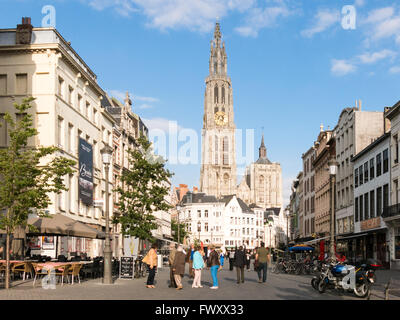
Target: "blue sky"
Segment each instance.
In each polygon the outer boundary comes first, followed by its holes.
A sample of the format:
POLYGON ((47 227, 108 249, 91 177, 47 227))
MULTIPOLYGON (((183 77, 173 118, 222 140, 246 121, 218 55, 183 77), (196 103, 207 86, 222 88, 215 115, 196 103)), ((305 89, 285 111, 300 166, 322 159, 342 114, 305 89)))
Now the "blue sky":
MULTIPOLYGON (((237 129, 255 129, 255 158, 263 129, 269 160, 281 163, 283 174, 283 191, 286 202, 290 194, 290 183, 302 168, 301 155, 312 145, 320 130, 320 125, 334 127, 343 108, 354 106, 356 98, 362 100, 364 110, 382 111, 384 106, 391 106, 399 100, 400 72, 400 5, 396 1, 374 0, 305 0, 117 0, 0 0, 0 28, 11 28, 21 21, 21 16, 30 16, 34 26, 40 27, 43 19, 42 6, 53 5, 56 10, 56 28, 93 70, 97 74, 99 84, 108 92, 118 96, 128 91, 133 95, 134 111, 144 118, 149 127, 165 127, 168 120, 176 120, 180 128, 192 128, 200 134, 203 113, 205 81, 208 71, 209 52, 215 19, 219 17, 228 55, 228 72, 232 80, 234 99, 235 120, 237 129), (342 26, 342 7, 352 4, 356 10, 356 29, 345 30, 342 26)), ((185 183, 199 186, 200 164, 194 165, 171 165, 170 169, 175 172, 173 184, 185 183)))

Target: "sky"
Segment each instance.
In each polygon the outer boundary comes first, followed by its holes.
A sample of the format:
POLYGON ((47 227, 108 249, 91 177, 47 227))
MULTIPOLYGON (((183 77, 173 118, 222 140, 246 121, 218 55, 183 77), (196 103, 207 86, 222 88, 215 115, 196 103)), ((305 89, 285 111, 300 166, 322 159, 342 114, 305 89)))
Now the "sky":
MULTIPOLYGON (((228 73, 232 81, 236 129, 247 130, 254 130, 254 146, 252 156, 256 161, 262 133, 264 133, 268 159, 281 164, 282 170, 284 204, 288 203, 291 183, 302 169, 301 155, 313 145, 323 123, 325 129, 335 127, 342 108, 355 106, 355 99, 361 99, 363 110, 382 111, 385 106, 393 106, 400 98, 400 2, 384 0, 126 0, 0 0, 0 28, 15 28, 23 16, 31 17, 35 28, 51 22, 97 75, 99 84, 106 92, 123 100, 125 92, 129 92, 133 101, 133 111, 141 116, 150 129, 168 129, 172 122, 176 122, 179 132, 195 132, 201 136, 204 101, 205 79, 208 74, 209 53, 215 21, 219 19, 228 57, 228 73), (55 20, 48 20, 48 5, 54 8, 55 20)), ((175 173, 171 183, 176 186, 181 183, 199 187, 201 144, 199 140, 197 159, 194 164, 169 163, 168 168, 175 173)), ((173 141, 173 135, 169 134, 166 141, 173 141)), ((179 148, 186 144, 184 140, 178 143, 179 148)), ((245 163, 237 170, 242 174, 245 163)), ((166 159, 174 158, 167 152, 166 159)))

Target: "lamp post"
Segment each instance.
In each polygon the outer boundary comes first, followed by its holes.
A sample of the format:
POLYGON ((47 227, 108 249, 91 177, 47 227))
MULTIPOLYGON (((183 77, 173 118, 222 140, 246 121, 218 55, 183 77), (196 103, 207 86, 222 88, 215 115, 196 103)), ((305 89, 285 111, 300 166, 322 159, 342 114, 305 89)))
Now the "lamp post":
POLYGON ((290 211, 288 210, 286 214, 287 222, 287 238, 286 236, 287 240, 287 246, 289 246, 289 234, 288 230, 289 231, 288 227, 289 223, 290 211))
POLYGON ((109 217, 109 192, 108 187, 109 179, 109 166, 111 162, 112 152, 113 154, 113 148, 106 144, 101 150, 102 160, 104 165, 105 173, 105 195, 106 199, 105 200, 106 210, 105 215, 106 213, 106 234, 104 252, 104 267, 103 284, 113 284, 112 279, 111 260, 112 252, 110 242, 109 217))
POLYGON ((181 207, 180 205, 176 205, 178 206, 176 207, 178 212, 177 211, 177 215, 178 231, 178 246, 180 243, 180 213, 181 207))
POLYGON ((330 205, 331 213, 330 234, 330 258, 332 262, 337 260, 336 259, 335 250, 334 246, 335 228, 335 192, 336 178, 337 164, 336 160, 332 159, 328 161, 328 163, 330 174, 330 205))

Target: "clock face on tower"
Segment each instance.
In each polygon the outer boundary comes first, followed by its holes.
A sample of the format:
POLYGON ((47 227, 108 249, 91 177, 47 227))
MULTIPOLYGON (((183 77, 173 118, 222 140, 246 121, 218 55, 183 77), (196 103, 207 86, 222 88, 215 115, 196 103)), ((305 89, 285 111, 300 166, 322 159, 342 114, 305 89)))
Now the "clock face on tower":
POLYGON ((228 119, 225 113, 221 111, 219 111, 215 113, 215 122, 217 126, 223 126, 227 124, 228 123, 228 119))

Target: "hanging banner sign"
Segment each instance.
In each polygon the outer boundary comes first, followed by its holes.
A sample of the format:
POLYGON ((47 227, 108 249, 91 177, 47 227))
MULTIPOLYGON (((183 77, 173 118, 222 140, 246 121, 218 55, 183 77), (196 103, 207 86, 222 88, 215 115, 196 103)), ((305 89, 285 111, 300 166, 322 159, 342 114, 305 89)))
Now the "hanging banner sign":
POLYGON ((92 146, 88 142, 81 138, 79 138, 79 199, 85 204, 89 206, 93 206, 93 150, 92 146))

